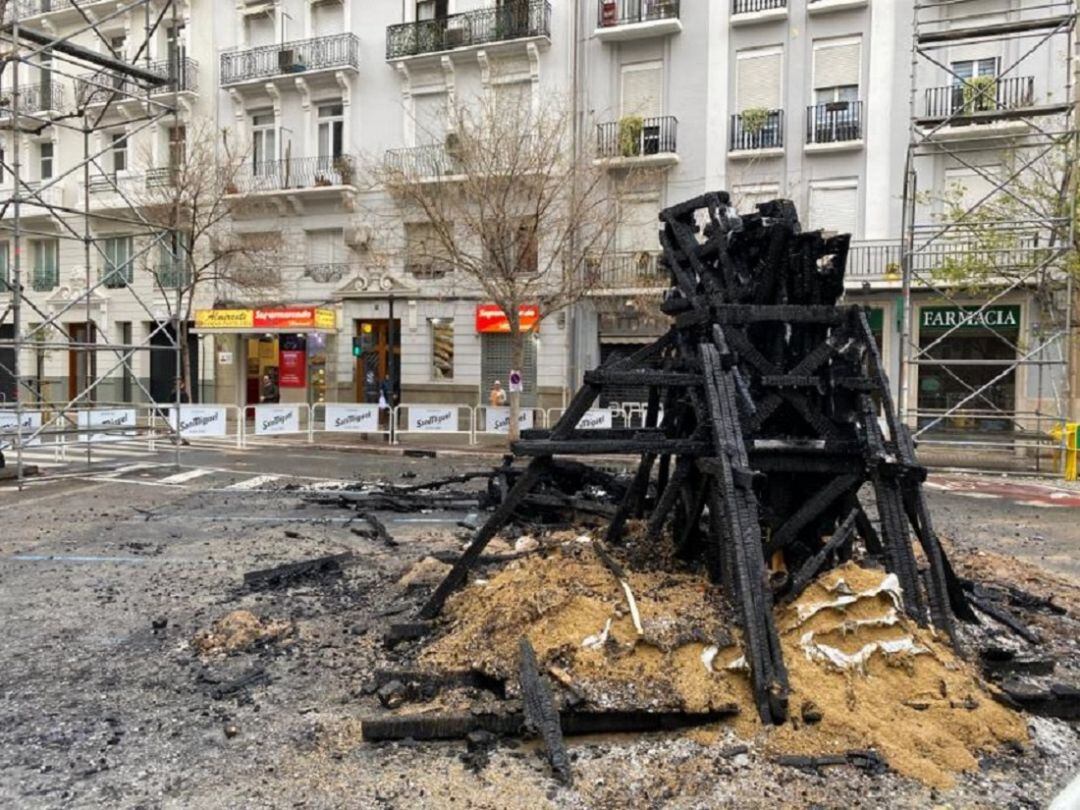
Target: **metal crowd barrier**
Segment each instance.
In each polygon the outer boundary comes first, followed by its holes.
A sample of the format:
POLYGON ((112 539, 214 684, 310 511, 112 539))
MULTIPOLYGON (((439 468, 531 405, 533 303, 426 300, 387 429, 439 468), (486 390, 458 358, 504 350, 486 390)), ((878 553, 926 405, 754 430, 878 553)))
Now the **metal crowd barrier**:
POLYGON ((475 408, 461 404, 400 404, 392 409, 393 432, 392 439, 393 443, 398 444, 402 435, 422 434, 432 436, 443 436, 464 435, 468 436, 468 444, 475 444, 475 408))
POLYGON ((318 403, 311 406, 311 415, 309 421, 308 441, 313 444, 315 432, 326 433, 343 433, 355 436, 375 435, 383 437, 392 442, 394 433, 394 419, 393 408, 381 408, 375 404, 351 403, 318 403))
MULTIPOLYGON (((478 443, 480 437, 495 436, 505 436, 509 434, 510 412, 510 406, 496 406, 480 405, 474 408, 475 416, 474 444, 478 443)), ((538 428, 544 428, 548 426, 546 413, 543 409, 536 407, 521 407, 519 414, 519 429, 524 430, 538 428)))

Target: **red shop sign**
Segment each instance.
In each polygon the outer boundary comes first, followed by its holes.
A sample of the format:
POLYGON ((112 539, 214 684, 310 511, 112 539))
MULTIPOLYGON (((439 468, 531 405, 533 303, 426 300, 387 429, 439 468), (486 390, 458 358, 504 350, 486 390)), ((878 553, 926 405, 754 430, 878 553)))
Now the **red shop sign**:
POLYGON ((253 328, 309 328, 315 326, 315 309, 308 307, 287 307, 289 308, 255 309, 253 315, 253 328))
MULTIPOLYGON (((476 307, 476 331, 481 334, 492 333, 510 333, 510 328, 509 320, 501 308, 494 304, 481 304, 476 307)), ((529 332, 536 328, 539 320, 539 307, 535 305, 520 305, 518 309, 520 328, 522 332, 529 332)))

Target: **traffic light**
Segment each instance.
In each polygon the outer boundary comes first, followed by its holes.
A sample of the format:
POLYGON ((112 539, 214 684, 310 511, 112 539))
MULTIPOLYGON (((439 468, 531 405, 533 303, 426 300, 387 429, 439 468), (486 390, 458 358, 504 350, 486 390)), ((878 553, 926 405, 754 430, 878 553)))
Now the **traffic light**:
POLYGON ((356 358, 362 357, 364 346, 364 342, 362 336, 354 336, 352 339, 352 355, 356 358))

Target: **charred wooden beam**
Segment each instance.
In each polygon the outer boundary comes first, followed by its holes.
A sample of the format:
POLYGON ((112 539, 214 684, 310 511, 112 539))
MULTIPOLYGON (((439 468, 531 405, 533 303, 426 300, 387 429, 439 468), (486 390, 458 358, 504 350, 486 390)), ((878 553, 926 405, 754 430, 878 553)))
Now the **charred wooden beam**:
POLYGON ((778 529, 773 533, 766 547, 765 556, 769 557, 788 543, 811 522, 818 518, 837 500, 862 484, 862 476, 857 474, 839 476, 810 496, 790 518, 778 529))
POLYGON ((540 672, 534 649, 526 637, 519 639, 520 667, 520 683, 525 724, 528 730, 539 735, 543 741, 552 770, 557 779, 566 786, 572 784, 569 756, 565 746, 559 715, 550 686, 540 672))
POLYGON ((830 555, 840 549, 843 544, 849 541, 854 531, 858 513, 858 509, 852 509, 848 516, 818 552, 805 562, 792 579, 790 589, 785 598, 785 602, 791 602, 798 598, 804 590, 818 573, 830 555))
POLYGON ((690 439, 681 439, 671 440, 646 434, 640 438, 608 440, 600 438, 589 440, 584 439, 519 441, 512 445, 514 452, 520 456, 584 455, 619 455, 630 454, 634 455, 665 452, 677 455, 695 456, 708 454, 711 448, 707 442, 690 439))
POLYGON ((244 584, 252 590, 263 590, 287 586, 301 580, 312 577, 331 575, 341 575, 342 565, 352 560, 354 556, 351 552, 346 552, 279 565, 271 568, 244 573, 244 584))
POLYGON ((669 387, 685 387, 701 385, 703 381, 700 375, 668 371, 644 369, 640 370, 612 370, 601 369, 585 373, 584 377, 585 383, 600 386, 638 386, 653 385, 669 387))

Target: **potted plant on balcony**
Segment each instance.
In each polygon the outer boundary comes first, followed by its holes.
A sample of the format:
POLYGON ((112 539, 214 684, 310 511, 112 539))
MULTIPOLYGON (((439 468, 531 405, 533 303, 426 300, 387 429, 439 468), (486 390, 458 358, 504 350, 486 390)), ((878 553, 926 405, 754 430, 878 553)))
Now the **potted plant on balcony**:
POLYGON ((335 158, 333 164, 333 168, 340 178, 341 185, 352 185, 354 178, 354 165, 351 157, 346 155, 342 155, 335 158))
POLYGON ((753 107, 743 110, 740 116, 742 127, 745 132, 752 135, 760 133, 764 129, 769 117, 770 111, 763 107, 753 107))
POLYGON ((618 123, 618 142, 619 154, 623 157, 633 157, 640 154, 641 146, 641 136, 645 122, 641 116, 632 115, 621 118, 618 123))
POLYGON ((995 76, 989 75, 972 76, 965 80, 963 87, 963 99, 964 111, 968 113, 990 110, 994 109, 996 102, 996 94, 997 80, 995 76))

